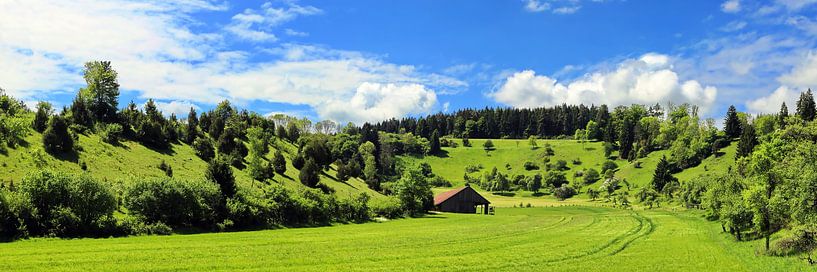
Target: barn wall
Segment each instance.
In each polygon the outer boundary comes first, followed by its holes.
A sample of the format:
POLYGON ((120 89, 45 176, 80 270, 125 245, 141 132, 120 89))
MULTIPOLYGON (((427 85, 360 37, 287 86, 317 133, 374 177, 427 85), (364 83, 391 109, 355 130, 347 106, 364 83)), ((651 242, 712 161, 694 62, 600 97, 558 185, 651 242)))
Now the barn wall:
POLYGON ((457 194, 451 197, 439 205, 439 209, 442 211, 447 212, 472 213, 476 213, 476 205, 486 204, 486 202, 477 192, 470 188, 461 191, 457 194))

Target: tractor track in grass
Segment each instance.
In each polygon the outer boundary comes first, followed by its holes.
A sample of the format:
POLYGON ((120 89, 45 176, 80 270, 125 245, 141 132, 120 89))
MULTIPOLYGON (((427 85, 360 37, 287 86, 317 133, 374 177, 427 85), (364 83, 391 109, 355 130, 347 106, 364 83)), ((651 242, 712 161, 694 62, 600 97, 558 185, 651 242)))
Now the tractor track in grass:
POLYGON ((600 246, 579 254, 561 257, 556 259, 546 260, 545 263, 556 263, 560 262, 587 258, 600 257, 598 254, 603 252, 608 249, 615 248, 604 256, 612 256, 624 250, 628 245, 637 240, 650 235, 654 230, 654 225, 652 221, 633 211, 629 216, 630 217, 635 219, 638 223, 637 225, 623 234, 615 237, 615 238, 600 246), (614 247, 617 245, 621 245, 618 247, 614 247))

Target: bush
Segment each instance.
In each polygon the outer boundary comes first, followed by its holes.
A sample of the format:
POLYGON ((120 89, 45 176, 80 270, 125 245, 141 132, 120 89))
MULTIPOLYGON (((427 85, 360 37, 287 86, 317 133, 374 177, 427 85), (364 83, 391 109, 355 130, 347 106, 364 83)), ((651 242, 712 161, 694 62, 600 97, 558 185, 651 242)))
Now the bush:
POLYGON ((612 160, 608 160, 604 162, 602 166, 602 173, 606 173, 609 170, 614 170, 618 169, 618 165, 613 161, 612 160))
POLYGON ((544 183, 548 186, 552 187, 553 188, 559 188, 563 185, 567 183, 568 183, 568 181, 564 173, 563 172, 553 171, 549 171, 551 172, 547 172, 546 176, 544 178, 544 183))
POLYGON ((272 162, 275 173, 282 174, 286 171, 286 161, 283 155, 280 151, 281 150, 276 150, 272 162))
POLYGON ((539 166, 534 163, 535 162, 528 161, 524 163, 524 169, 528 171, 537 170, 539 169, 539 166))
POLYGON ((119 124, 108 124, 100 125, 100 136, 103 141, 107 143, 113 144, 118 143, 123 133, 123 127, 119 124))
POLYGON ((483 145, 483 149, 487 151, 494 150, 495 148, 495 144, 494 146, 493 142, 489 139, 485 141, 483 145))
POLYGON ((592 169, 589 169, 584 173, 583 180, 585 184, 591 184, 597 181, 600 177, 600 175, 598 171, 594 169, 590 168, 592 169))
POLYGON ((394 197, 389 197, 384 200, 378 201, 372 203, 372 213, 378 216, 387 218, 392 219, 402 217, 404 213, 401 205, 400 200, 394 197))
POLYGON ((572 161, 573 166, 574 165, 581 165, 582 163, 582 161, 578 158, 574 159, 572 161))
POLYGON ((193 145, 196 155, 205 161, 211 161, 215 156, 215 150, 211 140, 206 137, 200 137, 193 141, 193 145))
POLYGON ((570 169, 567 166, 567 161, 563 160, 559 160, 553 165, 551 166, 552 170, 563 171, 570 169))
POLYGON ((572 187, 566 184, 562 184, 562 186, 554 190, 554 196, 560 200, 564 200, 572 197, 576 195, 576 190, 572 187))
POLYGON ((465 167, 465 172, 468 173, 474 173, 479 171, 484 168, 481 164, 477 164, 479 165, 469 165, 465 167))
POLYGON ((13 204, 11 203, 12 199, 12 194, 4 189, 0 189, 0 239, 6 240, 15 238, 21 236, 19 220, 14 210, 13 204))
POLYGON ((119 222, 119 228, 123 231, 128 235, 170 235, 173 231, 171 227, 161 222, 158 222, 150 224, 138 219, 134 217, 126 217, 119 222))
POLYGON ((49 122, 48 125, 43 135, 43 143, 46 151, 50 153, 64 153, 72 150, 74 146, 74 140, 68 131, 68 125, 65 119, 60 116, 53 116, 49 122))
POLYGON ((432 187, 450 187, 452 186, 451 182, 442 177, 438 176, 434 176, 429 178, 428 177, 429 183, 432 187))
POLYGON ((202 181, 184 181, 165 178, 135 181, 125 188, 124 206, 134 215, 150 224, 161 222, 171 226, 212 226, 218 218, 217 213, 218 208, 222 206, 222 198, 218 186, 212 182, 202 181))
POLYGON ((233 174, 232 169, 229 164, 221 158, 217 158, 209 162, 205 173, 206 179, 218 185, 222 194, 227 198, 231 197, 236 194, 236 189, 235 178, 233 174))
POLYGON ((241 190, 233 198, 227 199, 226 203, 227 211, 227 218, 233 222, 233 227, 237 228, 260 227, 273 226, 277 217, 277 206, 274 201, 265 197, 254 190, 249 191, 241 190))
POLYGON ((30 205, 29 215, 23 218, 26 228, 31 235, 53 235, 61 237, 72 237, 86 235, 92 236, 99 233, 103 219, 112 215, 117 206, 116 198, 107 185, 97 181, 86 175, 76 176, 63 173, 47 171, 38 171, 24 177, 19 187, 19 192, 30 205))

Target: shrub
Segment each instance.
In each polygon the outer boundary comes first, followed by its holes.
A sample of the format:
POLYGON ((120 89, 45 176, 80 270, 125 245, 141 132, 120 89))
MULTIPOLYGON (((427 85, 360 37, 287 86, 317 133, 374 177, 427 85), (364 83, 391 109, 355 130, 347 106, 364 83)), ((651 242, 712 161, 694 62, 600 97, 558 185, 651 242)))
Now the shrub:
POLYGON ((549 171, 544 178, 544 183, 548 186, 549 186, 553 188, 559 188, 564 184, 568 183, 568 181, 564 173, 563 172, 553 171, 549 171))
POLYGON ((212 182, 202 181, 182 181, 174 179, 163 178, 134 181, 125 189, 124 206, 134 215, 145 221, 145 223, 150 224, 161 222, 171 226, 211 226, 217 221, 217 210, 222 204, 222 198, 218 186, 212 182))
POLYGON ((614 150, 614 145, 608 142, 605 142, 603 146, 604 150, 604 154, 605 158, 609 158, 614 150))
POLYGON ((589 169, 584 173, 583 180, 585 184, 590 184, 596 182, 600 177, 600 175, 598 171, 594 169, 590 168, 592 169, 589 169))
POLYGON ((42 133, 47 127, 50 116, 53 115, 52 105, 47 102, 41 101, 37 103, 37 109, 34 120, 32 126, 35 131, 42 133))
POLYGON ((103 141, 107 143, 113 144, 118 143, 123 133, 123 127, 119 124, 107 124, 101 125, 100 132, 100 136, 103 141))
POLYGON ((0 239, 12 239, 21 236, 19 220, 14 210, 13 204, 11 203, 13 195, 8 191, 4 189, 0 189, 0 239))
POLYGON ((438 176, 434 176, 429 178, 428 177, 429 183, 432 187, 450 187, 452 186, 451 182, 442 177, 438 176))
POLYGON ((50 153, 61 153, 71 151, 74 146, 74 140, 68 131, 68 125, 65 119, 60 116, 53 116, 49 122, 48 125, 43 135, 43 143, 46 151, 50 153))
POLYGON ((299 177, 301 183, 309 187, 314 188, 317 186, 320 180, 320 175, 321 171, 319 167, 315 163, 312 159, 308 159, 300 170, 299 177))
POLYGON ((305 161, 304 157, 299 153, 292 159, 292 164, 295 169, 300 170, 304 167, 305 161))
POLYGON ((401 217, 404 214, 400 200, 394 197, 389 197, 384 200, 376 201, 372 203, 372 213, 378 216, 387 218, 392 219, 401 217))
POLYGON ((465 167, 465 172, 468 173, 472 173, 477 172, 484 168, 481 164, 477 164, 479 165, 469 165, 465 167))
POLYGON ((493 150, 495 149, 495 145, 493 144, 492 140, 489 139, 485 141, 483 145, 484 150, 488 151, 493 150))
POLYGON ((574 165, 581 165, 582 163, 582 161, 578 158, 574 159, 572 161, 573 166, 574 165))
POLYGON ((159 169, 163 171, 166 175, 166 176, 171 177, 173 176, 173 171, 171 166, 167 164, 163 159, 158 166, 159 169))
POLYGON ((193 147, 197 156, 203 160, 208 162, 215 157, 215 150, 211 140, 206 137, 200 137, 195 139, 193 143, 193 147))
POLYGON ((537 170, 539 169, 539 166, 534 163, 535 162, 528 161, 524 163, 524 169, 528 171, 537 170))
POLYGON ((433 204, 433 195, 430 187, 425 178, 419 170, 406 170, 400 180, 397 181, 394 186, 394 190, 403 207, 404 211, 409 215, 413 216, 424 212, 432 208, 433 204))
POLYGON ((275 224, 275 218, 277 218, 277 206, 274 201, 265 197, 257 191, 253 190, 246 191, 241 189, 233 198, 227 199, 226 203, 227 213, 227 218, 233 222, 233 227, 237 228, 258 227, 266 227, 275 224))
POLYGON ((604 162, 602 166, 602 173, 606 173, 609 170, 614 170, 618 169, 618 165, 613 161, 612 160, 608 160, 604 162))
POLYGON ((275 173, 282 174, 286 171, 286 161, 283 155, 280 151, 281 150, 276 150, 272 162, 275 173))
POLYGON ((567 161, 563 160, 559 160, 552 166, 552 170, 562 171, 570 169, 567 166, 567 161))
POLYGON ((576 195, 576 190, 572 187, 566 184, 562 184, 562 186, 554 190, 554 196, 560 200, 564 200, 572 197, 576 195))
POLYGON ((206 179, 218 185, 222 194, 223 195, 228 198, 233 196, 236 192, 235 178, 233 174, 232 169, 229 164, 221 158, 217 158, 209 162, 205 173, 206 179))
POLYGON ((47 171, 38 171, 24 177, 19 187, 19 192, 31 206, 30 215, 25 218, 24 222, 29 233, 36 236, 41 235, 53 235, 63 237, 70 237, 84 235, 93 235, 98 233, 103 219, 112 215, 117 206, 116 198, 107 185, 97 181, 86 175, 75 176, 63 173, 47 171))

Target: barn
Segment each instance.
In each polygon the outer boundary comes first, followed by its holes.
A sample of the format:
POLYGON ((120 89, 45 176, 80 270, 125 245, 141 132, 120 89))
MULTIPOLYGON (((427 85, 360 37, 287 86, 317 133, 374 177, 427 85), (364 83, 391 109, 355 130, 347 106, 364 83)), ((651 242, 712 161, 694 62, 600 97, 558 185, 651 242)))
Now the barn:
POLYGON ((478 206, 483 214, 488 214, 490 202, 479 194, 468 184, 463 187, 442 193, 434 197, 434 206, 437 211, 463 213, 476 213, 478 206))

